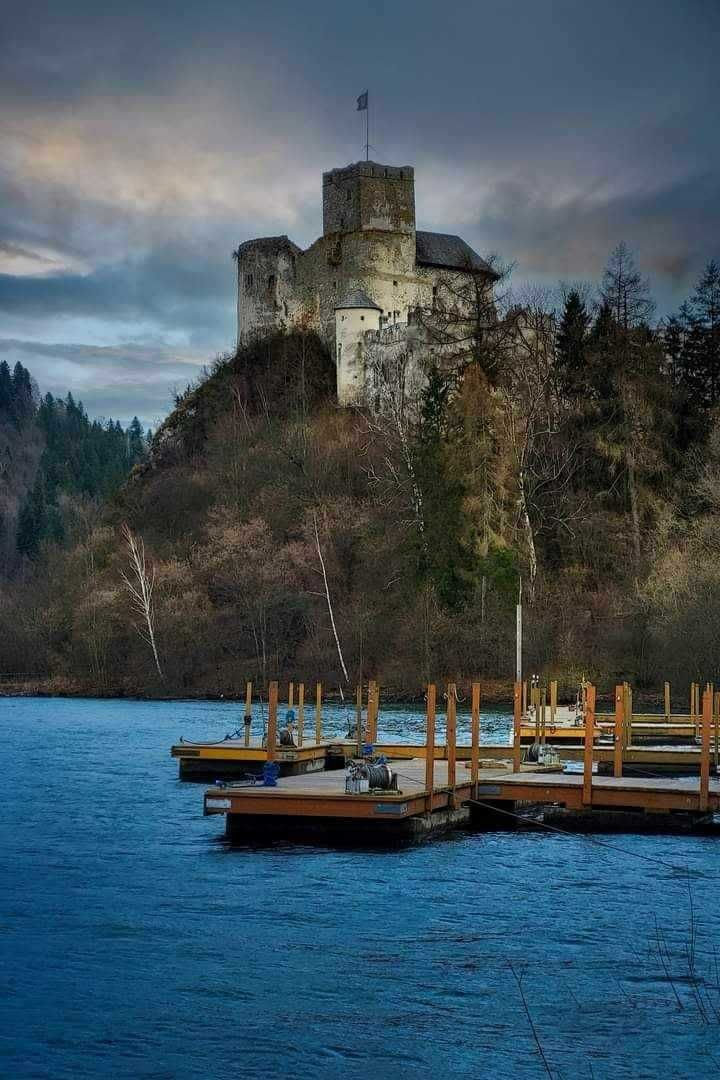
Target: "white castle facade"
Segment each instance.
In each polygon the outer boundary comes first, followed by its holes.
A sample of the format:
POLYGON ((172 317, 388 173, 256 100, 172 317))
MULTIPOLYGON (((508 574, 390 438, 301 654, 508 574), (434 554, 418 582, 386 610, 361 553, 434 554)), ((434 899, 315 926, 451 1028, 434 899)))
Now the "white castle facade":
POLYGON ((236 252, 238 280, 238 345, 275 332, 301 329, 317 331, 336 359, 338 400, 341 405, 363 404, 370 390, 371 366, 386 349, 394 353, 406 343, 417 339, 420 314, 434 311, 448 292, 471 307, 478 285, 490 291, 497 276, 490 266, 459 236, 415 230, 414 168, 385 166, 367 160, 323 174, 323 235, 304 251, 285 236, 259 238, 241 243, 236 252))

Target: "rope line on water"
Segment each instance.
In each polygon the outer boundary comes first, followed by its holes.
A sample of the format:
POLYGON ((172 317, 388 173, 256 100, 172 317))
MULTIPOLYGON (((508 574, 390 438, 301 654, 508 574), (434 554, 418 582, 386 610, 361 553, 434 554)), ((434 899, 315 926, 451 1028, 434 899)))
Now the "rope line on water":
MULTIPOLYGON (((538 819, 532 819, 518 813, 504 809, 478 799, 469 799, 469 803, 485 807, 495 813, 499 813, 516 819, 524 823, 537 825, 547 830, 567 836, 584 840, 588 843, 627 855, 641 860, 659 865, 674 872, 686 875, 690 872, 688 866, 680 866, 656 857, 641 854, 587 835, 551 825, 538 819)), ((704 871, 693 870, 692 873, 696 876, 714 880, 718 875, 708 874, 704 871)))

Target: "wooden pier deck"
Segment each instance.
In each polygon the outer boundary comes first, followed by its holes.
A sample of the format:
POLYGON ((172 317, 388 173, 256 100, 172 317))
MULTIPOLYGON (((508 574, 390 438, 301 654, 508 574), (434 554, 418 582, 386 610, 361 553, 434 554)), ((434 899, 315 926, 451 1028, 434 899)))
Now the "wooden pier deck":
MULTIPOLYGON (((711 733, 715 727, 714 696, 710 687, 705 690, 700 721, 699 778, 637 777, 623 775, 627 745, 620 691, 614 725, 613 746, 605 749, 612 754, 613 776, 593 775, 593 766, 603 750, 596 745, 595 688, 588 683, 584 703, 583 774, 569 774, 521 761, 521 684, 515 685, 512 747, 502 748, 510 759, 504 768, 491 763, 481 771, 480 759, 488 748, 480 746, 480 685, 472 687, 470 767, 459 767, 455 684, 448 684, 446 695, 446 737, 444 749, 435 745, 436 686, 427 687, 426 742, 422 753, 407 758, 410 747, 399 745, 400 758, 390 764, 396 774, 397 788, 384 786, 382 776, 377 780, 383 790, 347 791, 345 771, 317 771, 280 778, 277 783, 218 785, 204 793, 204 813, 225 815, 228 835, 234 839, 252 840, 269 832, 286 840, 307 827, 333 833, 347 839, 358 830, 375 842, 397 837, 410 838, 467 823, 481 812, 515 812, 516 807, 565 807, 568 812, 621 811, 655 815, 684 815, 687 820, 702 821, 720 810, 720 780, 711 777, 711 733)), ((266 758, 277 765, 280 749, 276 744, 277 684, 271 684, 266 758)), ((673 753, 673 748, 656 748, 656 753, 673 753)))
POLYGON ((539 805, 557 805, 576 810, 600 809, 631 810, 646 812, 689 812, 704 814, 720 810, 720 779, 710 779, 705 792, 697 779, 689 777, 640 778, 593 775, 591 785, 582 774, 548 774, 516 773, 485 778, 476 786, 474 796, 477 800, 514 806, 520 803, 539 805))

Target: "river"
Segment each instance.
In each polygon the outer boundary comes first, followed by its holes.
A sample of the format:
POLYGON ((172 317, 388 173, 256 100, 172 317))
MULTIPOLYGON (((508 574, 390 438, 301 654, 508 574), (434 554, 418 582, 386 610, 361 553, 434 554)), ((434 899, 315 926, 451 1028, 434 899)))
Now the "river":
MULTIPOLYGON (((332 850, 320 847, 231 849, 224 843, 222 818, 202 818, 202 786, 180 783, 167 748, 181 735, 193 739, 221 737, 241 723, 241 706, 222 702, 152 702, 0 698, 3 772, 0 818, 0 1075, 18 1078, 284 1078, 515 1080, 519 1078, 693 1078, 720 1074, 720 995, 718 981, 720 847, 713 837, 585 836, 534 832, 461 833, 399 851, 332 850)), ((380 736, 418 738, 423 718, 409 709, 381 715, 380 736)), ((508 718, 496 712, 483 719, 484 739, 508 732, 508 718)), ((340 732, 352 714, 335 709, 326 726, 340 732)))

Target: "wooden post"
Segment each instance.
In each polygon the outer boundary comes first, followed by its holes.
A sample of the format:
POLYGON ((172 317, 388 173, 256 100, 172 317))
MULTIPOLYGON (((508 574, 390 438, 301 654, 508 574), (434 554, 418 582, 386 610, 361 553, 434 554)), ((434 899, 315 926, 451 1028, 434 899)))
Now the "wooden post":
POLYGON ((710 753, 710 732, 712 720, 712 707, 713 703, 712 692, 708 684, 703 695, 702 704, 702 731, 701 754, 700 786, 699 795, 699 811, 704 812, 708 811, 709 799, 710 753))
POLYGON ((288 693, 288 709, 293 709, 294 703, 294 682, 291 681, 289 684, 288 693))
MULTIPOLYGON (((362 718, 363 696, 363 688, 361 683, 357 688, 356 693, 356 730, 355 734, 356 740, 356 753, 359 758, 362 754, 363 730, 362 718)), ((369 700, 370 692, 368 689, 368 712, 369 710, 369 700)))
POLYGON ((315 740, 316 744, 320 744, 322 737, 322 683, 317 681, 316 686, 315 726, 315 740))
POLYGON ((536 686, 533 690, 532 694, 534 701, 534 725, 535 729, 534 742, 539 744, 540 736, 540 706, 541 692, 539 686, 536 686))
POLYGON ((425 787, 427 794, 427 809, 432 811, 432 801, 434 786, 435 729, 436 701, 436 688, 435 684, 428 684, 427 689, 426 720, 426 740, 425 755, 426 759, 425 778, 425 787))
POLYGON ((269 683, 268 702, 268 719, 267 742, 267 760, 271 761, 275 759, 277 742, 277 721, 278 699, 278 681, 273 681, 269 683))
POLYGON ((456 689, 455 683, 448 683, 447 688, 446 735, 447 779, 449 788, 454 791, 456 780, 456 689))
POLYGON ((298 748, 302 750, 304 737, 304 684, 302 681, 298 686, 298 748))
POLYGON ((592 804, 592 775, 595 717, 596 687, 592 684, 588 684, 585 711, 585 734, 582 803, 588 806, 592 804))
POLYGON ((550 682, 550 726, 554 727, 555 725, 557 706, 558 686, 557 679, 550 682))
POLYGON ((252 715, 252 682, 247 680, 246 685, 245 710, 244 715, 244 744, 247 748, 250 744, 251 723, 252 715))
POLYGON ((472 686, 471 721, 471 779, 473 798, 477 798, 477 788, 479 777, 479 751, 480 729, 480 683, 474 682, 472 686))
POLYGON ((523 692, 521 683, 515 682, 514 687, 513 720, 513 772, 516 773, 520 771, 521 763, 521 736, 522 714, 522 702, 523 692))
POLYGON ((669 681, 665 681, 664 686, 664 705, 666 722, 670 724, 671 714, 671 690, 669 681))
POLYGON ((623 685, 623 745, 626 749, 629 744, 631 737, 631 725, 632 713, 631 694, 629 685, 626 681, 623 685))
POLYGON ((613 773, 615 777, 622 777, 623 771, 624 721, 624 686, 621 684, 615 686, 615 709, 614 732, 614 766, 613 773))
POLYGON ((368 688, 367 727, 367 739, 369 743, 375 744, 377 740, 377 720, 379 704, 379 687, 377 681, 370 681, 368 688))
POLYGON ((522 686, 522 714, 526 715, 528 707, 528 686, 527 681, 523 681, 522 686))

